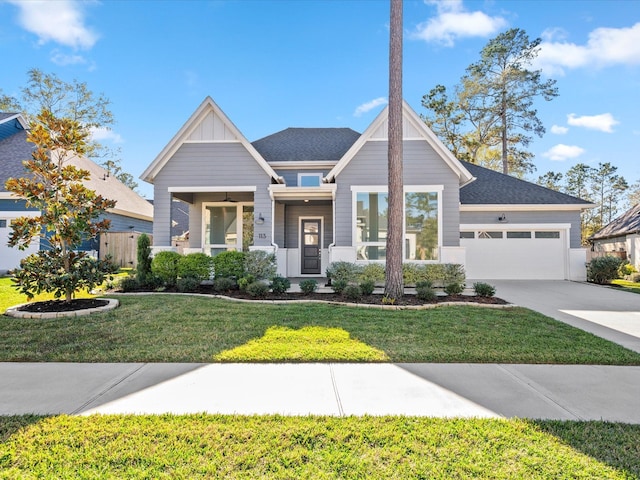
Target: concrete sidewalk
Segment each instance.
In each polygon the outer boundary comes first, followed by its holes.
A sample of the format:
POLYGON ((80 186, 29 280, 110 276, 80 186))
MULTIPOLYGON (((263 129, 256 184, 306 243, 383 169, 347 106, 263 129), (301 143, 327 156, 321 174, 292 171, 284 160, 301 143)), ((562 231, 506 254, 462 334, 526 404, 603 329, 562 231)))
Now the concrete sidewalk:
POLYGON ((604 420, 640 424, 640 367, 468 364, 143 364, 0 363, 0 415, 36 413, 40 414, 145 413, 192 413, 314 415, 346 416, 351 415, 401 415, 447 417, 517 417, 570 420, 604 420))

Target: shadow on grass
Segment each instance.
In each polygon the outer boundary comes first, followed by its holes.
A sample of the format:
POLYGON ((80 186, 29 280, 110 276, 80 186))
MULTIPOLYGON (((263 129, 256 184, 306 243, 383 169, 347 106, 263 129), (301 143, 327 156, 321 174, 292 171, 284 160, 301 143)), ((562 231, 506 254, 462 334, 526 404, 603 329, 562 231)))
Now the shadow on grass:
MULTIPOLYGON (((10 416, 0 416, 0 442, 5 442, 10 437, 22 429, 35 424, 47 417, 46 416, 30 415, 14 415, 10 416)), ((2 467, 2 459, 0 459, 0 467, 2 467)))
POLYGON ((529 423, 545 433, 554 436, 566 445, 619 471, 623 472, 632 478, 640 478, 640 425, 635 425, 609 422, 595 421, 587 422, 530 420, 529 423))

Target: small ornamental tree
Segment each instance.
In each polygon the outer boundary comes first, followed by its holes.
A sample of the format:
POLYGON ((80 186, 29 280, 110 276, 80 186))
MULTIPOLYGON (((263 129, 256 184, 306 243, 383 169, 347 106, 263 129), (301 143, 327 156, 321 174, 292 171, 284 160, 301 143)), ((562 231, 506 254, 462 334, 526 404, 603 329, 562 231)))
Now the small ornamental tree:
POLYGON ((14 274, 15 287, 30 299, 36 294, 43 292, 52 292, 56 298, 63 297, 68 303, 72 300, 74 292, 84 289, 91 289, 102 283, 107 275, 114 272, 114 266, 108 261, 97 260, 82 252, 75 251, 84 240, 95 237, 109 228, 109 220, 99 218, 107 209, 115 206, 115 201, 106 199, 84 186, 83 182, 90 178, 89 172, 78 168, 68 162, 71 158, 85 154, 89 131, 76 121, 68 118, 57 118, 49 111, 44 109, 35 117, 27 137, 36 147, 31 159, 24 162, 25 167, 31 175, 20 178, 10 178, 5 185, 7 190, 26 200, 27 206, 39 209, 40 215, 32 217, 21 217, 14 220, 8 244, 24 251, 35 238, 44 238, 49 247, 23 259, 14 274))

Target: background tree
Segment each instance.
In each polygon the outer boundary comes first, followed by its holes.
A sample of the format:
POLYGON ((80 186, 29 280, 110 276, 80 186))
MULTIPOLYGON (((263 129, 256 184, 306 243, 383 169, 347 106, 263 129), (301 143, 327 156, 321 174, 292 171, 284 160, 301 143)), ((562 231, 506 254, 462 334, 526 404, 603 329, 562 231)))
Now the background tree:
POLYGON ((0 95, 0 111, 13 111, 22 113, 29 123, 43 110, 47 110, 54 116, 58 118, 67 118, 77 122, 80 127, 88 131, 86 142, 85 155, 101 165, 128 187, 134 190, 138 186, 133 177, 122 169, 118 151, 105 146, 90 135, 98 129, 110 129, 115 122, 110 106, 111 102, 102 94, 96 95, 88 87, 86 83, 74 79, 72 82, 65 82, 54 74, 47 74, 38 69, 32 69, 27 72, 28 81, 23 88, 19 99, 5 95, 0 95))
POLYGON ((627 200, 630 206, 634 206, 640 204, 640 180, 638 180, 630 186, 627 195, 627 200))
POLYGON ((403 168, 402 164, 403 148, 402 61, 403 21, 403 0, 391 0, 390 17, 389 81, 388 137, 388 228, 386 246, 385 297, 395 300, 402 298, 403 294, 402 252, 403 240, 403 168))
POLYGON ((549 189, 557 191, 562 191, 562 186, 563 174, 558 172, 549 171, 543 175, 538 177, 537 184, 549 189))
POLYGON ((558 95, 554 80, 542 80, 540 71, 529 70, 538 53, 541 39, 530 40, 524 30, 513 28, 490 40, 480 53, 481 59, 468 67, 458 86, 454 90, 454 98, 448 99, 445 87, 438 85, 423 97, 423 106, 429 111, 424 120, 448 146, 454 146, 453 151, 458 154, 458 158, 520 176, 536 170, 531 161, 533 155, 526 150, 532 139, 531 133, 541 137, 546 132, 534 106, 534 101, 539 98, 549 101, 558 95))
POLYGON ((105 199, 83 185, 89 177, 89 172, 77 168, 68 162, 71 157, 83 155, 86 151, 88 130, 75 120, 66 118, 58 119, 50 111, 44 110, 33 118, 27 140, 37 146, 30 159, 24 163, 31 176, 20 178, 11 178, 6 183, 7 190, 26 200, 27 206, 36 208, 41 214, 34 217, 21 217, 12 222, 8 245, 25 250, 35 238, 43 238, 49 247, 23 259, 18 270, 13 273, 16 287, 30 299, 36 294, 42 292, 53 292, 56 298, 64 297, 67 302, 72 300, 74 292, 84 288, 91 289, 103 282, 107 274, 113 272, 113 267, 109 262, 91 258, 84 252, 74 252, 84 240, 95 237, 109 228, 109 220, 99 218, 107 209, 115 206, 115 201, 105 199))

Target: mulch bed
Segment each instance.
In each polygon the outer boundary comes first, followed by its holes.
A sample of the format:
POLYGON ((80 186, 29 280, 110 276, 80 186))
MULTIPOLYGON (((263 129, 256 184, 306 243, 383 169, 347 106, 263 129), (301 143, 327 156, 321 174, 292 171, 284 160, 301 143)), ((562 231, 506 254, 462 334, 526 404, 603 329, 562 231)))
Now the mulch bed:
POLYGON ((18 308, 19 311, 23 311, 35 313, 55 313, 82 310, 106 306, 110 303, 106 300, 98 299, 74 299, 69 302, 66 302, 62 300, 56 300, 36 302, 24 305, 18 308))

